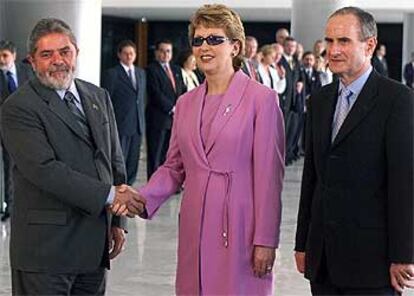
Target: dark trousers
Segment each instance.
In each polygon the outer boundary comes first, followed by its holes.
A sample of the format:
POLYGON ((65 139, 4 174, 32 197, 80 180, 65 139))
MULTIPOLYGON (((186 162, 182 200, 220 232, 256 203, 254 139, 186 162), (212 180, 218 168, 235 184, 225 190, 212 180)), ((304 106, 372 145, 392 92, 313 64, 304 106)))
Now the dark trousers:
POLYGON ((2 150, 3 165, 4 183, 4 200, 6 204, 6 207, 4 213, 8 215, 11 213, 13 198, 13 189, 12 170, 13 164, 10 156, 4 146, 3 145, 2 150))
POLYGON ((394 290, 391 286, 377 287, 339 287, 332 282, 329 275, 327 263, 325 253, 322 257, 322 261, 318 273, 317 277, 315 281, 311 282, 311 292, 313 296, 318 296, 349 295, 353 295, 364 296, 368 295, 383 296, 400 296, 401 294, 394 290))
POLYGON ((166 158, 166 155, 168 150, 171 133, 171 129, 166 129, 148 128, 147 131, 147 174, 148 180, 159 166, 163 164, 166 158))
POLYGON ((97 271, 88 273, 68 274, 56 274, 33 272, 26 272, 12 269, 12 295, 60 295, 64 296, 73 295, 105 295, 106 273, 106 269, 100 267, 97 271))
POLYGON ((126 168, 127 178, 127 185, 131 185, 135 182, 138 170, 138 168, 141 146, 141 135, 135 134, 130 136, 126 136, 120 135, 120 143, 123 153, 126 168))
POLYGON ((285 124, 286 136, 286 162, 289 163, 296 159, 299 155, 299 149, 298 144, 302 128, 301 123, 302 121, 302 117, 300 113, 290 111, 285 115, 287 115, 285 124))

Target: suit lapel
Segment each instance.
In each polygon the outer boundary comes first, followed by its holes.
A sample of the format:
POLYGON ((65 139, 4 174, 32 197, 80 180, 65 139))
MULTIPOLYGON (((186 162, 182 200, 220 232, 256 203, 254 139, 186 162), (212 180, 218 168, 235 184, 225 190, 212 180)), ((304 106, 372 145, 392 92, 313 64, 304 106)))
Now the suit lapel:
POLYGON ((204 102, 204 98, 206 93, 206 81, 205 81, 195 90, 196 92, 194 95, 195 99, 193 103, 194 103, 195 107, 195 120, 196 124, 194 126, 193 124, 194 128, 193 138, 196 149, 200 156, 204 161, 204 162, 208 164, 208 160, 206 156, 205 149, 204 150, 201 134, 201 125, 202 111, 204 102))
POLYGON ((376 103, 375 99, 377 92, 377 87, 378 77, 375 71, 372 71, 367 81, 361 91, 352 108, 348 114, 339 131, 333 142, 332 147, 334 147, 340 143, 365 117, 376 103))
POLYGON ((206 142, 206 155, 208 155, 214 145, 218 135, 229 120, 234 114, 242 99, 245 90, 248 83, 249 77, 240 70, 235 73, 233 78, 226 92, 220 105, 213 121, 211 127, 210 135, 206 142))
POLYGON ((317 106, 313 107, 314 111, 313 114, 319 115, 320 124, 318 126, 322 128, 320 128, 322 145, 324 151, 331 147, 332 120, 333 120, 337 99, 337 95, 339 84, 337 83, 333 83, 327 87, 326 91, 321 99, 322 99, 321 103, 317 106))
MULTIPOLYGON (((136 91, 136 90, 133 86, 132 82, 128 75, 122 66, 119 63, 118 67, 118 71, 121 78, 132 90, 136 91)), ((135 75, 137 75, 137 71, 135 71, 135 75)), ((138 82, 138 79, 135 80, 138 82)))
POLYGON ((92 144, 83 132, 81 128, 74 117, 66 106, 65 104, 55 91, 42 85, 38 79, 35 78, 30 81, 31 86, 40 97, 47 102, 49 107, 51 111, 71 129, 73 133, 88 144, 90 145, 92 144))
POLYGON ((76 87, 81 97, 82 104, 88 123, 96 147, 101 147, 101 143, 103 143, 103 139, 100 137, 104 134, 102 130, 103 126, 103 122, 101 106, 95 93, 90 92, 86 87, 86 85, 82 83, 78 80, 75 80, 76 87))
MULTIPOLYGON (((162 65, 158 62, 157 65, 158 63, 159 70, 161 75, 166 82, 164 82, 165 85, 169 85, 168 86, 173 94, 176 94, 176 92, 175 92, 171 81, 167 74, 162 65)), ((174 79, 176 79, 176 75, 177 75, 173 68, 171 64, 169 64, 172 74, 173 72, 174 79)), ((177 84, 176 82, 176 86, 177 88, 177 84)))

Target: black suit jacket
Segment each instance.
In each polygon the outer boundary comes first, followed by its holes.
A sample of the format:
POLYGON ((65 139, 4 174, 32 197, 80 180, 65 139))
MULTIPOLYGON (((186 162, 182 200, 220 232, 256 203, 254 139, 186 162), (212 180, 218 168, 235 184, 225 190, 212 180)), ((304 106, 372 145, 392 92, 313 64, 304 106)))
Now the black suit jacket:
POLYGON ((318 90, 322 87, 320 77, 320 72, 315 70, 312 70, 312 72, 310 78, 307 74, 305 69, 303 67, 303 72, 302 74, 304 78, 305 96, 307 97, 311 95, 314 92, 318 90))
POLYGON ((384 57, 382 62, 377 56, 373 56, 372 60, 371 61, 372 65, 374 68, 378 73, 387 77, 389 76, 388 71, 388 66, 385 58, 384 57))
POLYGON ((113 106, 118 129, 120 136, 130 136, 137 133, 142 136, 145 131, 145 119, 144 110, 146 91, 146 76, 144 70, 138 67, 135 67, 135 73, 137 85, 135 89, 130 79, 122 66, 119 63, 118 65, 106 71, 104 74, 102 82, 102 86, 108 90, 113 106))
POLYGON ((171 63, 169 64, 174 76, 176 87, 176 91, 175 91, 165 71, 159 62, 154 62, 147 67, 147 85, 148 99, 146 111, 146 118, 149 128, 166 129, 171 129, 172 125, 172 115, 171 111, 175 105, 177 98, 186 91, 181 72, 181 68, 171 63))
MULTIPOLYGON (((31 68, 27 65, 20 63, 16 63, 16 70, 18 82, 18 87, 22 86, 26 81, 33 77, 33 73, 31 68)), ((8 89, 7 78, 3 71, 0 71, 0 105, 2 105, 6 99, 10 94, 8 89)))
POLYGON ((413 87, 414 77, 414 67, 411 61, 404 66, 404 77, 406 85, 411 88, 413 87))
POLYGON ((111 185, 125 183, 125 170, 121 149, 119 143, 112 106, 107 92, 89 83, 76 79, 75 81, 91 131, 94 144, 86 138, 74 116, 59 97, 56 92, 41 85, 37 78, 33 78, 11 95, 2 107, 2 118, 1 125, 5 146, 15 162, 13 173, 15 187, 14 204, 11 221, 10 253, 11 267, 20 270, 38 272, 82 272, 95 270, 103 263, 109 267, 107 237, 108 225, 124 226, 118 217, 111 222, 105 206, 111 185))
POLYGON ((339 286, 356 287, 381 287, 390 285, 389 268, 391 262, 414 263, 414 243, 413 154, 413 111, 414 93, 403 85, 384 77, 373 71, 362 90, 333 143, 331 145, 331 128, 337 97, 338 83, 329 84, 311 97, 307 118, 306 150, 296 236, 296 251, 306 251, 306 265, 305 276, 311 280, 315 280, 320 265, 322 253, 326 253, 326 260, 330 277, 333 283, 339 286))
POLYGON ((296 84, 299 81, 303 81, 303 77, 300 70, 300 66, 297 60, 295 58, 293 69, 289 67, 289 64, 283 55, 279 62, 279 65, 283 66, 286 72, 285 76, 286 80, 286 86, 285 90, 281 95, 283 102, 283 109, 285 114, 290 111, 294 111, 297 109, 296 102, 297 97, 296 84))

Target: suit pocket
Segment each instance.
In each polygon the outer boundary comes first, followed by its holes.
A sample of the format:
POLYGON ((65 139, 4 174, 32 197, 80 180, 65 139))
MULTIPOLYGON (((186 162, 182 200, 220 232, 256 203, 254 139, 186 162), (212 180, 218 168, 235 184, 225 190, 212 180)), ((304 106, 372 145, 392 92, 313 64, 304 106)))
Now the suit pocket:
POLYGON ((67 213, 63 211, 51 210, 29 210, 27 216, 27 223, 32 225, 35 224, 40 224, 61 225, 66 225, 68 221, 68 217, 67 213))

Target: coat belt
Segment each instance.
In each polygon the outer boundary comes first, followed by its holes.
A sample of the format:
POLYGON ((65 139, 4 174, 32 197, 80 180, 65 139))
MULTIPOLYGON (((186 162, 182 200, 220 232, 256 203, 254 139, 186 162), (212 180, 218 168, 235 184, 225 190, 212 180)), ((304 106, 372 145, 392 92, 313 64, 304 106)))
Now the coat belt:
POLYGON ((229 244, 229 201, 231 192, 232 182, 232 173, 231 171, 225 172, 227 171, 220 171, 211 169, 209 173, 217 175, 224 177, 225 181, 225 196, 223 204, 222 225, 222 233, 223 245, 227 248, 229 244))

